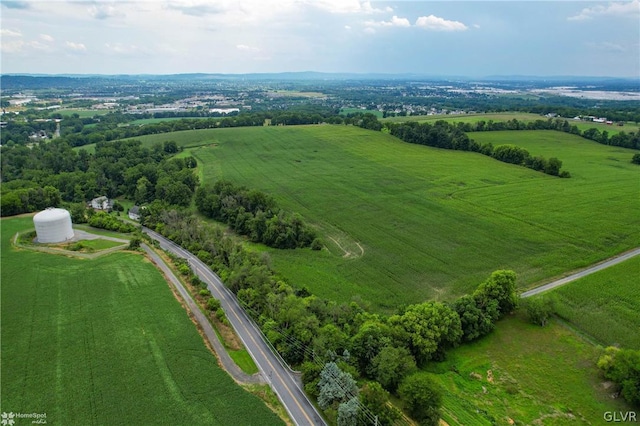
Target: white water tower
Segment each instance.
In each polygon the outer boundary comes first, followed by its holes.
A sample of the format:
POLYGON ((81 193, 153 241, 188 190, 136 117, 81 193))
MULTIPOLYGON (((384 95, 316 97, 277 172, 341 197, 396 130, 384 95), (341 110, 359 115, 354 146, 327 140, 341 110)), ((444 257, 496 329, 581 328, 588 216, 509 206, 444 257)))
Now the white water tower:
POLYGON ((37 242, 42 243, 54 243, 63 242, 74 237, 70 213, 67 210, 58 208, 49 208, 36 214, 33 218, 34 225, 36 230, 37 238, 37 242))

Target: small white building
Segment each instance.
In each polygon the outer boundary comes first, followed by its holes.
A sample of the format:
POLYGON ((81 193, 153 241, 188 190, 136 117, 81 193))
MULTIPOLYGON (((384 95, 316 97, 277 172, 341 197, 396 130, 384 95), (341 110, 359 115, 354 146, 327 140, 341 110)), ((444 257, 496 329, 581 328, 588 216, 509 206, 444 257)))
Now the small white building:
POLYGON ((91 200, 90 204, 93 209, 98 210, 111 211, 113 207, 113 200, 107 199, 109 198, 105 196, 101 196, 91 200))

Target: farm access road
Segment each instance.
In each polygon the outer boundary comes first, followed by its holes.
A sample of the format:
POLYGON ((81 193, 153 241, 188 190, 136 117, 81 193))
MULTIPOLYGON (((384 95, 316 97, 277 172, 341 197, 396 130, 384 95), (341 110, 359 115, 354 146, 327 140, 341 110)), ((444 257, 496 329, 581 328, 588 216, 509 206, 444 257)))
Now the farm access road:
POLYGON ((280 357, 274 353, 258 328, 240 306, 235 296, 226 288, 217 275, 210 270, 208 266, 194 255, 161 235, 143 226, 143 231, 153 239, 159 242, 161 248, 187 260, 194 273, 205 283, 215 298, 219 300, 227 318, 244 344, 247 350, 254 360, 264 378, 271 386, 284 406, 293 422, 297 425, 306 426, 326 426, 325 422, 307 397, 294 377, 293 373, 280 357))
POLYGON ((616 256, 570 275, 561 279, 556 280, 544 285, 522 293, 520 298, 525 298, 533 296, 563 285, 612 266, 622 262, 638 255, 640 255, 640 248, 637 248, 617 256, 616 256))

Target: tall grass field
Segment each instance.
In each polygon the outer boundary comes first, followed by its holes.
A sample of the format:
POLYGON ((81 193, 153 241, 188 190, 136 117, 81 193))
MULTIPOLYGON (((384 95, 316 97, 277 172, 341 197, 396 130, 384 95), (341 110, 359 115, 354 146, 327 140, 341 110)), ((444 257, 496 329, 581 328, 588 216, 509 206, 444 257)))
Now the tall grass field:
POLYGON ((640 257, 635 257, 624 262, 567 284, 554 290, 553 294, 558 298, 557 312, 560 317, 569 321, 582 332, 591 336, 600 344, 606 346, 615 345, 640 351, 640 257))
POLYGON ((443 419, 450 425, 595 425, 606 424, 603 416, 605 412, 635 410, 621 398, 612 398, 613 388, 601 376, 596 366, 601 350, 582 339, 553 319, 545 328, 530 324, 520 314, 510 316, 500 321, 493 332, 478 341, 460 346, 449 352, 444 362, 431 364, 427 369, 443 390, 443 419))
MULTIPOLYGON (((249 425, 275 425, 283 422, 257 398, 243 390, 220 368, 191 321, 170 290, 162 275, 141 254, 116 253, 93 260, 79 260, 51 254, 15 249, 10 242, 15 233, 33 228, 32 219, 27 217, 1 220, 2 254, 1 320, 2 324, 1 359, 2 375, 0 412, 45 413, 47 424, 66 425, 140 425, 163 424, 216 425, 242 424, 249 425)), ((22 424, 28 420, 16 419, 16 425, 22 424)))
POLYGON ((479 142, 512 143, 526 147, 532 155, 560 158, 573 177, 561 179, 518 166, 502 163, 480 154, 437 149, 405 143, 389 135, 350 126, 315 125, 307 126, 240 128, 189 131, 141 137, 145 145, 172 139, 189 149, 198 160, 204 183, 226 179, 271 193, 285 209, 301 213, 320 233, 327 250, 269 250, 274 267, 295 285, 308 287, 314 294, 345 302, 357 295, 381 309, 394 310, 398 305, 431 299, 448 300, 471 291, 495 269, 507 268, 517 271, 521 290, 640 245, 640 201, 638 197, 640 167, 630 163, 633 150, 604 146, 573 135, 552 131, 484 132, 471 134, 479 142))

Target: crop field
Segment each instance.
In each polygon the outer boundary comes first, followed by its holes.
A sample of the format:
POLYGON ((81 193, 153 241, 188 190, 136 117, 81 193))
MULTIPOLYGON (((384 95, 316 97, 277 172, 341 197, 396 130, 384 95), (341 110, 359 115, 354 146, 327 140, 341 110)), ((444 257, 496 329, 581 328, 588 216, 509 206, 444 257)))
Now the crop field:
POLYGON ((31 218, 2 219, 2 294, 1 316, 2 324, 2 388, 2 412, 46 413, 47 424, 200 424, 204 425, 253 424, 282 424, 281 420, 256 397, 246 392, 218 367, 217 361, 205 346, 202 338, 159 272, 140 255, 125 253, 112 254, 95 260, 81 260, 11 248, 10 240, 14 233, 32 228, 31 218))
POLYGON ((342 108, 340 111, 341 114, 344 115, 362 113, 369 113, 374 115, 380 119, 383 117, 383 113, 381 111, 377 110, 370 110, 358 108, 342 108))
POLYGON ((611 399, 611 391, 600 376, 596 364, 601 350, 578 337, 553 319, 545 328, 530 324, 518 315, 506 318, 498 323, 494 332, 478 341, 460 346, 448 352, 445 362, 432 364, 427 368, 443 389, 443 418, 450 425, 556 425, 601 424, 604 411, 625 411, 633 409, 621 399, 611 399))
MULTIPOLYGON (((530 122, 538 120, 549 120, 544 116, 531 113, 505 112, 503 113, 469 114, 457 115, 426 115, 403 117, 389 117, 380 120, 383 121, 396 122, 417 121, 422 123, 429 122, 434 122, 441 120, 453 123, 461 122, 466 123, 476 123, 480 121, 484 121, 505 122, 514 119, 524 122, 530 122)), ((575 125, 582 131, 595 128, 601 131, 607 131, 610 136, 623 131, 627 133, 640 131, 640 127, 637 123, 627 122, 622 126, 574 120, 571 118, 566 118, 570 125, 575 125)))
POLYGON ((622 263, 593 274, 556 289, 552 292, 558 297, 557 313, 563 318, 571 322, 576 328, 592 337, 599 343, 605 346, 618 345, 622 347, 640 350, 640 333, 638 329, 640 322, 640 257, 635 257, 622 263))
POLYGON ((300 126, 221 129, 182 132, 138 138, 149 144, 169 139, 190 147, 203 169, 204 183, 223 178, 271 193, 285 209, 298 212, 319 229, 327 249, 320 252, 305 250, 270 250, 273 266, 295 285, 308 287, 315 295, 345 302, 358 295, 379 308, 392 310, 401 304, 431 299, 448 300, 472 290, 494 270, 504 268, 516 270, 522 290, 572 269, 582 267, 640 245, 639 200, 629 195, 638 189, 638 169, 630 161, 633 151, 601 145, 561 132, 486 132, 479 134, 497 145, 506 141, 525 146, 533 155, 558 156, 574 177, 564 180, 521 167, 502 163, 479 154, 444 150, 405 143, 385 134, 348 126, 300 126))

